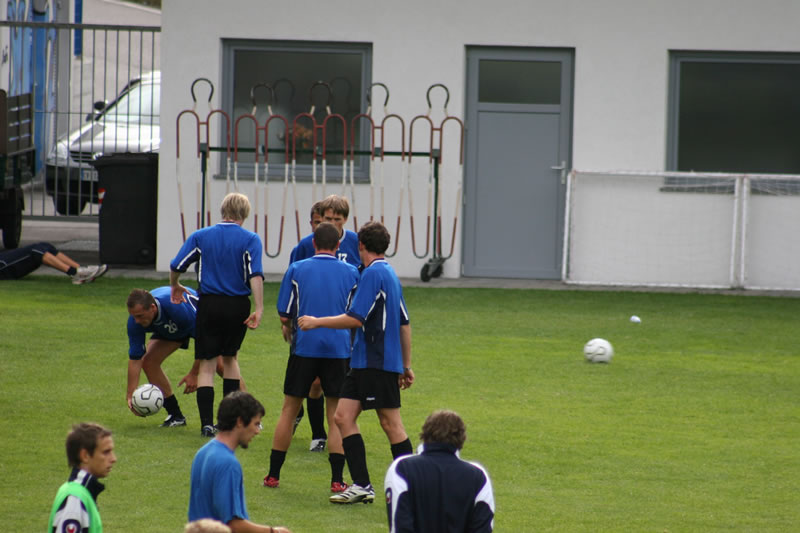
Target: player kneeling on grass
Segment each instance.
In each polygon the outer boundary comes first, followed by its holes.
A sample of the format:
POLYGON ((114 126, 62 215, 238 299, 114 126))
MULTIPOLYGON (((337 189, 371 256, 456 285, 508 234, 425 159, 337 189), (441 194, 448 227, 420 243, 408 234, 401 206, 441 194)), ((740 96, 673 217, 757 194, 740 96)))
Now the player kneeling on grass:
POLYGON ((304 331, 316 328, 355 329, 355 337, 351 353, 350 370, 346 376, 334 418, 342 436, 344 449, 353 484, 346 491, 330 496, 331 503, 349 504, 359 502, 371 503, 375 500, 367 466, 365 445, 356 420, 363 410, 375 409, 382 427, 389 441, 393 458, 412 453, 412 445, 405 431, 400 413, 400 389, 406 389, 413 384, 415 377, 411 368, 411 329, 399 279, 383 256, 391 240, 387 229, 379 222, 369 222, 361 227, 358 233, 361 260, 365 266, 348 310, 344 314, 319 318, 312 316, 300 316, 297 326, 304 331))
POLYGON ((345 459, 340 433, 333 419, 342 385, 347 371, 350 354, 350 332, 345 330, 321 329, 310 331, 296 331, 294 322, 299 315, 337 315, 345 312, 351 293, 358 283, 359 275, 356 267, 338 260, 335 255, 339 244, 339 232, 333 224, 321 223, 314 232, 313 243, 316 253, 313 257, 292 263, 283 278, 278 297, 277 307, 281 322, 284 339, 292 345, 285 375, 283 407, 274 433, 269 472, 264 481, 265 486, 275 488, 279 486, 280 472, 292 439, 292 426, 315 378, 319 376, 325 399, 329 421, 328 447, 331 470, 331 492, 343 492, 347 487, 343 480, 345 459))
MULTIPOLYGON (((156 288, 150 292, 143 289, 133 289, 126 300, 129 314, 127 325, 129 344, 129 357, 127 383, 127 403, 130 410, 137 416, 141 416, 131 405, 133 391, 138 387, 142 369, 150 382, 157 386, 164 394, 164 406, 169 414, 161 426, 166 427, 186 426, 186 421, 170 383, 161 366, 165 359, 180 348, 187 350, 190 338, 195 337, 197 294, 189 288, 180 304, 172 304, 170 286, 156 288), (146 333, 153 333, 145 345, 146 333)), ((185 384, 185 394, 196 391, 199 369, 199 361, 195 360, 192 368, 188 374, 181 379, 179 386, 185 384)), ((222 362, 218 360, 217 374, 223 375, 222 362)))

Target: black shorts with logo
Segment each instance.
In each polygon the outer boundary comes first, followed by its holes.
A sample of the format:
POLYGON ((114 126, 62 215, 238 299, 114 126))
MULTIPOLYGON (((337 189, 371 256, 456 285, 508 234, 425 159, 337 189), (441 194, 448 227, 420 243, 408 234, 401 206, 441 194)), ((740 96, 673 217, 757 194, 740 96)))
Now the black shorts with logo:
POLYGON ((400 374, 381 370, 368 368, 366 369, 351 369, 345 378, 340 397, 360 401, 363 410, 386 408, 401 408, 400 390, 398 380, 400 374))

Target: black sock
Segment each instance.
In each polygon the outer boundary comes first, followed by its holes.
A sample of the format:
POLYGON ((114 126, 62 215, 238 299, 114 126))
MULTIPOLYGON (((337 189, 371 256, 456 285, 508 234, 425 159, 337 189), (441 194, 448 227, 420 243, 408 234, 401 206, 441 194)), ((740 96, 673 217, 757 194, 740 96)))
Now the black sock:
POLYGON ((345 458, 344 454, 334 453, 329 453, 329 462, 331 466, 331 483, 338 482, 343 484, 343 472, 345 464, 345 458))
POLYGON ((308 414, 308 418, 312 432, 312 439, 327 439, 327 434, 324 425, 324 396, 319 396, 321 397, 316 399, 308 398, 307 397, 306 402, 308 414))
POLYGON ((411 442, 408 437, 406 440, 395 444, 391 444, 391 450, 393 459, 406 455, 411 455, 413 452, 413 448, 411 442))
POLYGON ((174 394, 164 399, 164 407, 169 415, 173 416, 175 418, 183 418, 176 396, 174 394))
POLYGON ((235 379, 223 378, 223 397, 228 395, 230 393, 236 391, 240 389, 240 379, 235 379))
POLYGON ((66 272, 67 275, 69 276, 73 276, 77 273, 77 269, 74 267, 70 266, 66 272))
POLYGON ((285 460, 286 455, 287 451, 281 451, 273 449, 272 448, 270 458, 270 467, 269 471, 268 476, 278 479, 280 478, 280 471, 285 460))
POLYGON ((365 487, 370 484, 370 480, 366 460, 366 455, 364 442, 360 433, 356 433, 343 439, 343 446, 345 453, 346 460, 353 482, 363 487, 365 487))
POLYGON ((204 386, 197 388, 196 395, 197 404, 200 418, 201 426, 202 427, 209 425, 213 425, 213 415, 214 391, 213 387, 204 386))

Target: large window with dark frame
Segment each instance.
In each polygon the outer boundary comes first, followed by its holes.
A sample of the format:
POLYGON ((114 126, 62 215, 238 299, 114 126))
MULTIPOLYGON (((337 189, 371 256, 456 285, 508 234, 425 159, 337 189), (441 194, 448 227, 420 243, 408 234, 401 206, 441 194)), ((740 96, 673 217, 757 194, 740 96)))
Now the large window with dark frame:
MULTIPOLYGON (((800 54, 786 53, 748 53, 675 51, 670 54, 669 107, 668 170, 707 172, 774 174, 800 174, 800 104, 800 54)), ((730 192, 730 180, 720 184, 707 179, 700 187, 707 192, 730 192)))
MULTIPOLYGON (((349 150, 354 138, 356 150, 369 151, 369 122, 363 119, 353 121, 355 116, 366 111, 366 89, 371 83, 371 44, 287 41, 225 40, 223 44, 223 76, 222 99, 224 108, 231 116, 231 143, 235 142, 238 132, 239 164, 239 178, 252 179, 255 141, 255 129, 253 119, 242 119, 236 129, 236 119, 243 115, 253 114, 260 128, 264 128, 271 113, 288 119, 289 131, 279 117, 268 121, 269 177, 283 177, 286 146, 292 158, 292 143, 294 139, 298 181, 311 177, 313 157, 321 164, 323 148, 329 180, 342 180, 343 151, 349 150), (313 132, 317 134, 315 155, 313 148, 313 132)), ((355 159, 354 177, 358 182, 368 178, 368 157, 361 156, 355 159)), ((259 150, 263 151, 264 129, 259 132, 259 150)))

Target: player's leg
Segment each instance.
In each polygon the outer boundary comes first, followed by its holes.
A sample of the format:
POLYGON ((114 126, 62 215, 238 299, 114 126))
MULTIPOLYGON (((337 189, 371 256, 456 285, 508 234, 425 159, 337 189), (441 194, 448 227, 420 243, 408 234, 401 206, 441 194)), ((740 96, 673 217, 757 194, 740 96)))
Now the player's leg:
POLYGON ((274 488, 278 487, 279 483, 281 469, 285 460, 286 454, 291 443, 294 421, 304 398, 293 396, 285 395, 282 410, 275 428, 270 457, 270 465, 268 473, 264 480, 264 486, 274 488))
POLYGON ((309 447, 310 451, 315 451, 320 452, 324 451, 328 436, 326 432, 324 424, 325 412, 325 402, 319 377, 317 377, 311 387, 306 402, 308 415, 308 419, 312 432, 312 439, 309 447))
POLYGON ((223 356, 221 357, 223 364, 223 396, 235 391, 240 390, 240 381, 241 375, 237 357, 235 356, 223 356))
MULTIPOLYGON (((222 356, 217 357, 217 363, 216 372, 219 377, 224 379, 224 367, 223 363, 222 356)), ((243 391, 247 391, 246 384, 244 379, 240 372, 239 383, 239 390, 243 391)), ((237 362, 238 360, 238 354, 237 356, 237 362)))
POLYGON ((142 367, 147 377, 149 382, 159 387, 164 395, 164 406, 168 414, 161 427, 176 427, 186 425, 185 417, 180 409, 178 400, 174 393, 169 380, 162 368, 162 364, 166 358, 179 348, 184 345, 184 341, 174 341, 163 339, 152 338, 148 341, 146 352, 143 358, 142 367))
POLYGON ((342 492, 348 488, 343 478, 343 472, 346 460, 342 443, 341 433, 334 419, 337 406, 348 368, 348 359, 326 359, 320 366, 319 380, 324 391, 329 430, 328 435, 328 441, 329 461, 331 469, 331 491, 335 493, 342 492))
POLYGON ((343 492, 332 495, 329 500, 333 503, 340 503, 347 504, 359 502, 371 503, 374 499, 374 491, 371 485, 366 459, 366 452, 364 442, 357 423, 357 419, 363 409, 360 400, 345 397, 344 388, 342 397, 339 401, 334 416, 334 420, 342 435, 342 442, 347 464, 354 484, 343 492))
POLYGON ((377 413, 381 427, 387 436, 391 446, 392 458, 396 458, 403 455, 409 455, 413 453, 413 448, 404 427, 399 408, 378 408, 377 413))

